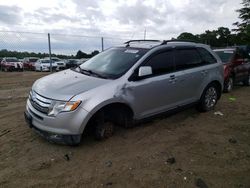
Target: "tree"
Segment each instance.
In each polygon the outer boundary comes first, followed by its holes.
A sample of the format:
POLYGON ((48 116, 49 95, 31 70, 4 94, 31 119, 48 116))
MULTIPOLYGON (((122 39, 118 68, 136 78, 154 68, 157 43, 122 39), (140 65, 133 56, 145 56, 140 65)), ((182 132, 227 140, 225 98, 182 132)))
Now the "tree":
POLYGON ((76 58, 79 59, 84 58, 88 58, 88 55, 80 50, 79 50, 76 55, 76 58))
POLYGON ((242 2, 243 8, 237 10, 235 11, 239 13, 239 19, 241 19, 241 22, 237 22, 232 25, 238 26, 237 27, 237 29, 233 30, 237 32, 237 34, 240 34, 241 38, 241 40, 245 41, 246 43, 250 44, 250 0, 243 0, 242 2))
POLYGON ((216 36, 217 34, 216 38, 218 39, 218 43, 222 46, 227 46, 231 45, 230 39, 231 37, 231 30, 230 32, 229 28, 221 27, 219 27, 216 32, 216 36))
POLYGON ((94 50, 91 54, 92 57, 100 53, 98 50, 94 50))
POLYGON ((177 38, 179 40, 185 40, 190 41, 199 42, 199 39, 197 35, 193 35, 192 33, 184 32, 185 33, 181 33, 177 38))

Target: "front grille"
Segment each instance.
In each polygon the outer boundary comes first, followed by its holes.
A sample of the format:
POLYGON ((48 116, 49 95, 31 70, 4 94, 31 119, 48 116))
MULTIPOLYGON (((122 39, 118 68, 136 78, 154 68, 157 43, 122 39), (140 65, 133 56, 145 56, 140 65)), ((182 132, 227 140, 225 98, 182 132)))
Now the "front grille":
POLYGON ((51 104, 52 101, 51 100, 40 95, 33 91, 33 92, 30 93, 30 95, 29 99, 33 107, 37 110, 42 113, 47 114, 49 113, 49 108, 51 104))

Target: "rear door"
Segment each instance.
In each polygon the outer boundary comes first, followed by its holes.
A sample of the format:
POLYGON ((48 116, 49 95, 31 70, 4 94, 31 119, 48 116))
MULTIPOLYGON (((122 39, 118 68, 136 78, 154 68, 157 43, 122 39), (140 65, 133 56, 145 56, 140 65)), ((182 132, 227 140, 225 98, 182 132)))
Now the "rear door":
POLYGON ((191 103, 197 100, 197 93, 198 93, 206 75, 206 70, 201 66, 202 64, 202 60, 196 48, 192 47, 177 47, 175 51, 175 70, 176 68, 175 76, 177 80, 176 85, 177 89, 176 90, 176 95, 178 98, 178 105, 183 105, 191 103))
POLYGON ((215 58, 206 50, 204 48, 188 47, 177 47, 175 51, 175 67, 176 73, 175 71, 176 83, 176 90, 177 94, 178 105, 183 105, 195 102, 199 99, 204 88, 209 81, 209 74, 214 68, 213 64, 217 62, 215 58))
POLYGON ((236 52, 235 57, 233 61, 233 70, 235 74, 235 82, 239 82, 246 79, 248 75, 248 69, 246 67, 246 62, 242 55, 238 52, 236 52))

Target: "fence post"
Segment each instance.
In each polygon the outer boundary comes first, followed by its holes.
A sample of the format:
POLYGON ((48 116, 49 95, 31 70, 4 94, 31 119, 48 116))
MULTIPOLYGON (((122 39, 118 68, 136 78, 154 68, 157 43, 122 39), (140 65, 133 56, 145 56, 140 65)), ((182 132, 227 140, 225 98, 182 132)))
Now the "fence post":
POLYGON ((103 52, 104 50, 104 41, 102 36, 101 38, 101 46, 103 52))
POLYGON ((52 67, 51 54, 51 46, 50 37, 50 33, 48 33, 48 42, 49 52, 50 66, 50 72, 52 72, 52 67))

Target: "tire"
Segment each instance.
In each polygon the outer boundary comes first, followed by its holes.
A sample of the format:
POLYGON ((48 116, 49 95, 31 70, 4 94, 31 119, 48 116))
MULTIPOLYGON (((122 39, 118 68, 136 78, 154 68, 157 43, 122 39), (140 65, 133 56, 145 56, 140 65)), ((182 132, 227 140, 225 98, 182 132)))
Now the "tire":
POLYGON ((112 122, 108 121, 106 122, 98 123, 95 128, 95 139, 98 140, 102 140, 106 139, 110 137, 114 134, 114 124, 112 122))
POLYGON ((244 85, 246 86, 250 86, 250 72, 248 75, 248 78, 244 81, 243 82, 244 85))
POLYGON ((132 114, 124 110, 117 114, 117 117, 119 117, 118 120, 118 124, 125 128, 130 128, 134 127, 134 124, 132 114))
POLYGON ((106 139, 110 137, 114 134, 114 123, 109 120, 105 115, 104 111, 100 111, 95 117, 94 122, 94 131, 95 139, 100 141, 106 139))
POLYGON ((208 111, 213 110, 218 100, 219 96, 219 90, 216 84, 212 83, 208 85, 204 90, 199 102, 198 106, 197 106, 199 111, 203 112, 207 112, 208 111))
POLYGON ((224 86, 224 90, 222 90, 226 93, 228 93, 232 91, 234 83, 233 77, 229 77, 227 81, 225 81, 224 86))

